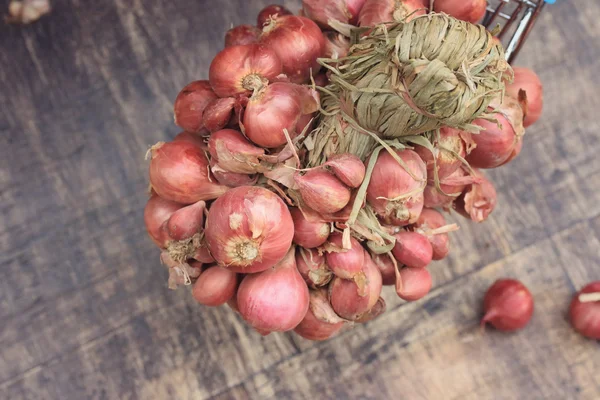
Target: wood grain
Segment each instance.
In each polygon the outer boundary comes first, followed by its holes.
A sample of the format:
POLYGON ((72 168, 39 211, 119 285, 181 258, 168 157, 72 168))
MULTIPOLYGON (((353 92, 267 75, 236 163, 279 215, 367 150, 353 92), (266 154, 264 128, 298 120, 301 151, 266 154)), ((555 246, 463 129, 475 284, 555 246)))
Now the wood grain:
MULTIPOLYGON (((150 145, 179 133, 172 122, 172 103, 179 89, 191 80, 206 78, 209 62, 222 45, 223 35, 230 24, 252 23, 257 12, 270 1, 101 0, 94 2, 55 0, 52 14, 27 27, 0 24, 0 371, 0 399, 148 399, 349 398, 464 399, 564 398, 600 399, 600 347, 572 332, 564 316, 572 293, 589 281, 600 279, 600 123, 598 119, 600 78, 600 3, 563 1, 546 8, 517 63, 536 69, 545 85, 544 118, 528 131, 523 152, 509 167, 490 172, 499 192, 499 206, 488 223, 477 225, 459 221, 462 230, 454 235, 451 258, 432 267, 436 289, 424 301, 408 304, 387 292, 388 312, 376 321, 353 329, 326 343, 312 343, 287 334, 260 337, 227 308, 210 309, 196 305, 187 291, 169 291, 153 245, 146 236, 142 221, 147 166, 142 156, 150 145), (517 276, 529 286, 537 300, 534 321, 521 333, 506 336, 490 330, 483 335, 477 329, 482 293, 496 277, 517 276)), ((300 1, 285 1, 286 6, 298 10, 300 1)))

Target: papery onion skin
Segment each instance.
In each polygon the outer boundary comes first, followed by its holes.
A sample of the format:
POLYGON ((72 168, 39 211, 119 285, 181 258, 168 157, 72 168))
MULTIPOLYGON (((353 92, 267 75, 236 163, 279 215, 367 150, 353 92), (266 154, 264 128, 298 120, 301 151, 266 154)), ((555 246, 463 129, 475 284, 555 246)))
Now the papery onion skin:
POLYGON ((485 314, 481 321, 482 328, 487 323, 502 331, 514 331, 524 328, 530 320, 533 314, 534 306, 533 297, 527 288, 519 281, 512 279, 499 279, 487 290, 484 300, 484 310, 485 314))
POLYGON ((310 303, 308 311, 301 323, 293 330, 299 335, 306 339, 316 341, 321 341, 330 338, 340 331, 340 329, 347 323, 336 315, 331 306, 327 297, 326 289, 310 290, 310 303))
POLYGON ((540 79, 536 73, 530 69, 519 67, 513 67, 514 75, 514 79, 512 83, 506 83, 506 94, 516 99, 519 99, 519 90, 525 90, 527 106, 526 115, 524 122, 524 126, 527 127, 535 123, 541 117, 543 106, 543 87, 540 79))
POLYGON ((472 178, 468 178, 467 172, 464 169, 460 168, 440 182, 440 188, 442 192, 436 188, 434 182, 429 182, 424 191, 424 208, 435 208, 440 207, 446 209, 450 208, 452 204, 473 180, 472 178))
POLYGON ((356 283, 353 281, 337 277, 333 279, 329 286, 329 297, 332 307, 339 316, 345 319, 352 320, 357 320, 365 313, 369 311, 377 302, 381 293, 382 285, 381 274, 368 255, 365 258, 363 270, 366 276, 366 293, 363 297, 359 294, 360 290, 356 283))
POLYGON ((228 30, 225 36, 225 47, 240 45, 252 44, 258 42, 261 31, 254 26, 250 25, 239 25, 228 30))
POLYGON ((268 6, 267 6, 260 11, 257 18, 257 24, 258 28, 262 29, 264 25, 268 23, 270 20, 276 16, 290 15, 293 13, 286 8, 280 5, 273 4, 268 6))
POLYGON ((458 19, 473 23, 476 23, 482 19, 485 14, 487 6, 487 0, 435 0, 434 5, 434 11, 439 13, 444 12, 458 19))
POLYGON ((229 189, 225 186, 216 184, 210 176, 209 169, 209 163, 203 149, 190 141, 180 140, 156 145, 150 150, 151 158, 149 170, 150 182, 157 194, 164 198, 184 204, 191 204, 201 200, 211 200, 217 198, 229 189))
POLYGON ((293 176, 304 203, 313 210, 325 214, 332 214, 343 209, 349 203, 351 196, 351 191, 334 176, 327 171, 319 170, 312 170, 304 175, 297 173, 293 176))
POLYGON ((218 264, 235 272, 250 273, 263 271, 275 265, 284 257, 291 245, 293 237, 293 222, 290 214, 284 202, 274 193, 266 189, 255 186, 243 186, 230 190, 219 198, 211 205, 206 222, 205 237, 209 249, 218 264))
POLYGON ((189 132, 199 132, 203 127, 203 114, 204 110, 208 104, 218 97, 213 91, 209 81, 203 80, 188 83, 180 92, 177 96, 174 105, 174 120, 176 125, 189 132))
POLYGON ((181 132, 173 138, 173 141, 185 141, 193 143, 197 146, 204 150, 207 150, 207 146, 203 138, 211 134, 207 130, 203 129, 197 133, 193 133, 185 131, 181 132))
POLYGON ((398 21, 399 22, 409 21, 415 17, 426 13, 425 6, 421 0, 366 0, 361 10, 359 18, 359 26, 363 27, 374 26, 383 23, 398 21))
POLYGON ((384 298, 380 297, 374 306, 367 312, 354 321, 360 323, 366 323, 375 319, 381 315, 386 311, 386 304, 384 298))
POLYGON ((596 281, 587 285, 573 297, 569 310, 569 316, 571 324, 576 331, 582 335, 591 339, 600 340, 600 300, 595 301, 583 302, 580 299, 580 295, 594 293, 600 295, 600 281, 596 281))
POLYGON ((432 288, 432 280, 430 272, 425 268, 402 268, 400 271, 400 277, 402 284, 401 290, 397 290, 398 296, 404 300, 409 301, 416 301, 426 296, 432 288))
POLYGON ((455 202, 455 208, 457 212, 467 218, 479 223, 486 220, 495 208, 497 201, 497 193, 492 183, 479 170, 474 169, 475 176, 481 181, 468 186, 463 193, 455 202))
POLYGON ((357 23, 359 14, 366 0, 303 0, 303 9, 305 16, 315 21, 324 29, 330 28, 329 23, 331 20, 353 25, 357 23))
POLYGON ((295 207, 290 209, 291 216, 294 222, 294 243, 307 249, 310 249, 318 247, 324 244, 329 236, 331 228, 328 223, 319 218, 317 215, 312 215, 313 220, 308 219, 304 212, 295 207))
POLYGON ((347 56, 350 48, 350 39, 337 32, 333 31, 327 31, 323 33, 325 46, 324 47, 323 58, 338 59, 342 58, 347 56))
POLYGON ((213 266, 202 272, 193 286, 192 293, 195 300, 201 304, 209 306, 218 306, 224 304, 232 298, 236 292, 237 284, 237 274, 229 270, 217 266, 213 266))
POLYGON ((307 87, 283 82, 278 82, 270 84, 254 94, 250 99, 244 113, 245 134, 253 143, 266 148, 275 148, 287 143, 284 128, 292 139, 301 133, 319 107, 319 97, 317 92, 307 87))
POLYGON ((252 175, 239 173, 230 172, 225 170, 217 163, 212 158, 210 162, 211 171, 215 178, 220 184, 225 185, 229 187, 251 186, 257 183, 258 177, 257 173, 252 175))
POLYGON ((333 276, 332 272, 326 264, 324 256, 319 254, 318 250, 299 247, 298 246, 296 256, 296 264, 299 272, 309 287, 313 289, 327 285, 331 280, 333 276))
MULTIPOLYGON (((434 209, 424 209, 415 225, 416 228, 427 231, 439 228, 447 224, 443 215, 434 209)), ((439 233, 427 237, 432 245, 432 260, 442 260, 448 255, 450 243, 449 235, 446 233, 439 233)))
POLYGON ((215 132, 211 135, 208 142, 208 146, 211 157, 211 161, 214 160, 220 167, 229 172, 244 174, 252 174, 257 172, 260 168, 260 156, 264 155, 264 149, 257 147, 252 144, 243 136, 241 132, 231 129, 224 129, 215 132))
POLYGON ((283 72, 281 61, 275 51, 265 46, 258 44, 250 44, 227 47, 217 54, 211 63, 209 70, 209 79, 211 86, 216 94, 220 97, 229 97, 237 95, 249 95, 261 85, 261 81, 269 82, 273 80, 283 72))
POLYGON ((144 210, 144 219, 147 231, 150 237, 157 246, 163 249, 166 245, 167 236, 165 232, 161 229, 163 225, 171 216, 175 212, 185 206, 176 202, 164 199, 155 194, 149 198, 144 210))
POLYGON ((442 180, 452 174, 461 167, 462 163, 459 157, 464 158, 466 155, 466 145, 462 137, 463 132, 447 127, 441 127, 440 132, 439 139, 434 140, 435 157, 430 150, 422 146, 415 146, 414 150, 421 158, 425 162, 427 169, 427 176, 430 183, 434 180, 436 166, 437 170, 438 179, 442 180))
POLYGON ((315 22, 307 18, 293 15, 285 15, 275 18, 263 28, 263 32, 261 36, 261 42, 275 51, 282 63, 283 67, 283 71, 293 83, 304 83, 309 81, 311 70, 314 75, 322 68, 316 60, 323 55, 325 43, 321 31, 315 22))
POLYGON ((417 232, 407 231, 401 231, 395 235, 396 239, 396 243, 392 251, 393 255, 399 263, 411 268, 423 268, 427 266, 431 263, 433 255, 432 245, 427 237, 417 232))
POLYGON ((245 276, 238 290, 237 301, 241 316, 252 326, 259 330, 271 332, 276 331, 288 331, 294 329, 304 318, 309 308, 309 289, 296 268, 294 252, 296 251, 292 246, 281 261, 273 267, 256 274, 250 274, 245 276))
POLYGON ((374 263, 378 268, 382 276, 382 282, 384 286, 394 285, 396 281, 395 266, 389 254, 371 254, 371 257, 374 263))
POLYGON ((416 222, 422 210, 424 201, 423 196, 427 176, 426 165, 416 152, 409 150, 394 150, 407 166, 413 176, 386 151, 380 153, 376 162, 367 190, 367 200, 381 219, 387 224, 397 226, 404 226, 416 222), (398 200, 394 199, 408 194, 412 193, 408 198, 398 200))

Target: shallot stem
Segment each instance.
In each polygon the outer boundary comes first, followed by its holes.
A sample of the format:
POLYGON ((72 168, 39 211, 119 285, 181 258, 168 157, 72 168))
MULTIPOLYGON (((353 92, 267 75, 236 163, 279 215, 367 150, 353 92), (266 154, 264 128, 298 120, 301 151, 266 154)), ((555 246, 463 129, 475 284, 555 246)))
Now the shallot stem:
POLYGON ((600 292, 597 292, 593 293, 583 293, 579 295, 579 301, 583 303, 593 302, 600 301, 600 292))

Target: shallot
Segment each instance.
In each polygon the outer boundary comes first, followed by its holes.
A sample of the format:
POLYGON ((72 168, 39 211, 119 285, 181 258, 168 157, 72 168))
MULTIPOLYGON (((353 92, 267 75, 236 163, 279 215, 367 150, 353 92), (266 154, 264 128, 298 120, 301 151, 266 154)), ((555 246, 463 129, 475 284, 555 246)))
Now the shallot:
POLYGON ((540 118, 543 107, 543 87, 539 78, 535 72, 530 69, 521 67, 513 67, 514 74, 514 78, 513 82, 506 85, 506 93, 516 99, 520 100, 521 98, 520 91, 523 90, 525 95, 526 105, 524 125, 526 127, 530 126, 540 118))
POLYGON ((332 31, 322 32, 325 40, 325 45, 323 55, 324 58, 339 59, 347 56, 350 48, 350 40, 345 36, 340 33, 332 31))
POLYGON ((174 105, 174 120, 176 125, 189 132, 199 132, 203 127, 203 114, 204 110, 208 104, 218 98, 213 91, 209 82, 205 80, 191 82, 184 87, 177 96, 174 105))
POLYGON ((427 237, 417 232, 409 231, 401 231, 395 235, 396 239, 396 242, 392 252, 396 260, 400 263, 411 268, 423 268, 431 263, 433 255, 432 245, 427 237))
POLYGON ((225 37, 225 47, 240 45, 244 45, 248 44, 257 43, 261 32, 259 29, 254 26, 250 25, 240 25, 235 27, 234 27, 227 31, 225 37))
POLYGON ((213 266, 202 272, 193 286, 192 293, 195 300, 201 304, 209 306, 218 306, 224 304, 234 296, 237 286, 237 274, 227 269, 217 266, 213 266))
POLYGON ((271 19, 275 18, 279 16, 290 15, 293 13, 283 6, 273 4, 265 7, 259 13, 257 19, 257 26, 262 29, 264 25, 269 23, 271 19))
POLYGON ((481 321, 481 326, 484 327, 486 323, 489 323, 497 329, 503 331, 514 331, 524 328, 530 320, 533 314, 534 308, 533 297, 527 288, 519 281, 512 279, 499 279, 487 290, 484 300, 484 316, 481 321))
POLYGON ((480 171, 475 169, 474 172, 479 181, 470 185, 456 201, 455 204, 456 211, 462 215, 476 222, 482 222, 487 219, 496 206, 497 200, 497 194, 493 185, 480 171))
POLYGON ((407 301, 416 301, 426 296, 432 288, 432 280, 431 275, 426 268, 402 268, 399 273, 399 283, 396 284, 396 291, 399 297, 407 301))
POLYGON ((325 262, 325 257, 317 251, 313 249, 305 249, 301 247, 298 247, 296 258, 297 269, 311 289, 327 285, 331 280, 334 275, 325 262))
POLYGON ((303 200, 312 210, 325 214, 332 214, 343 209, 349 203, 351 196, 351 192, 338 178, 326 171, 322 170, 311 170, 305 174, 299 172, 294 175, 294 179, 303 200))
POLYGON ((332 250, 326 253, 327 264, 336 276, 346 279, 355 280, 361 290, 365 283, 365 273, 363 270, 366 262, 365 258, 369 258, 369 255, 365 251, 358 240, 354 238, 350 238, 350 247, 346 249, 343 245, 343 234, 335 232, 329 237, 329 243, 332 250))
POLYGON ((326 29, 330 27, 330 22, 335 21, 347 24, 356 25, 359 14, 366 0, 303 0, 303 9, 305 16, 317 22, 322 28, 326 29))
POLYGON ((237 303, 241 315, 252 327, 267 332, 292 330, 304 319, 309 307, 309 289, 296 268, 294 247, 290 247, 288 252, 278 264, 259 273, 246 275, 239 287, 237 295, 237 303))
POLYGON ((592 339, 600 340, 600 281, 596 281, 587 285, 573 297, 569 311, 569 316, 571 324, 575 330, 585 337, 592 339))
POLYGON ((476 23, 482 19, 485 14, 487 6, 487 0, 435 0, 433 7, 435 12, 444 12, 458 19, 473 23, 476 23))
POLYGON ((327 297, 327 291, 324 289, 310 290, 310 299, 309 308, 304 318, 294 330, 299 335, 306 339, 318 341, 325 340, 335 335, 345 325, 346 321, 339 317, 332 308, 327 297))
POLYGON ((399 22, 407 22, 417 16, 426 14, 426 10, 422 0, 366 0, 361 10, 359 18, 359 24, 361 27, 374 26, 383 23, 398 21, 399 22))
POLYGON ((310 249, 318 247, 324 244, 329 236, 331 228, 329 224, 323 220, 317 215, 307 210, 301 210, 298 208, 291 208, 290 211, 294 224, 294 235, 293 242, 307 249, 310 249))
POLYGON ((208 147, 211 157, 211 161, 215 161, 223 170, 241 174, 253 174, 260 171, 260 157, 265 153, 264 149, 255 146, 251 143, 238 131, 230 129, 223 129, 211 134, 208 143, 208 147))
POLYGON ((356 188, 361 185, 365 177, 366 168, 363 162, 355 155, 348 153, 344 153, 340 154, 337 154, 329 158, 323 165, 327 169, 331 170, 336 177, 347 186, 351 188, 356 188))
POLYGON ((262 271, 272 267, 284 257, 291 245, 293 236, 293 223, 290 213, 282 200, 274 193, 266 189, 255 186, 243 186, 230 190, 219 198, 211 205, 206 222, 205 237, 208 248, 215 259, 220 265, 236 272, 250 273, 262 271))
POLYGON ((432 246, 432 260, 440 260, 444 258, 448 255, 450 246, 448 233, 428 233, 442 227, 446 226, 446 222, 444 216, 439 212, 433 209, 427 209, 429 208, 423 210, 415 226, 418 230, 427 236, 432 246))
POLYGON ((166 199, 185 204, 190 204, 202 200, 212 200, 226 192, 229 188, 214 182, 210 175, 209 162, 202 148, 191 141, 180 140, 164 143, 160 143, 152 147, 149 152, 151 159, 149 168, 150 182, 157 194, 166 199))

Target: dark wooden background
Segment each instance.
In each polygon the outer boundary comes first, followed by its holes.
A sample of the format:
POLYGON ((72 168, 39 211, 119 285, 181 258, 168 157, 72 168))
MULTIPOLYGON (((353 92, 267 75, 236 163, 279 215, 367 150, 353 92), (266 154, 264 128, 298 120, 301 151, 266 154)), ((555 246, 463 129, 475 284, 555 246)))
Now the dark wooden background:
MULTIPOLYGON (((387 292, 389 310, 382 318, 323 343, 310 343, 290 334, 274 334, 264 338, 252 331, 227 308, 211 309, 196 305, 187 290, 171 291, 166 288, 166 271, 158 264, 158 252, 147 237, 141 220, 147 182, 144 154, 149 145, 179 133, 172 121, 172 103, 179 89, 189 81, 206 77, 209 62, 222 45, 223 34, 230 24, 249 23, 268 0, 53 0, 54 11, 33 26, 0 26, 0 399, 244 399, 248 398, 543 399, 600 399, 600 344, 572 333, 565 316, 572 293, 590 280, 600 280, 600 1, 561 1, 546 9, 517 63, 537 70, 546 86, 544 118, 527 132, 525 150, 514 163, 491 174, 499 190, 499 205, 489 222, 479 226, 461 221, 462 230, 454 235, 452 256, 433 267, 435 289, 423 301, 406 304, 387 292), (517 277, 529 286, 536 299, 535 317, 524 331, 514 334, 480 333, 477 326, 483 292, 497 277, 517 277)), ((285 1, 286 5, 298 10, 299 1, 285 1)))

